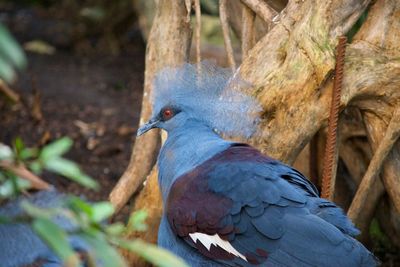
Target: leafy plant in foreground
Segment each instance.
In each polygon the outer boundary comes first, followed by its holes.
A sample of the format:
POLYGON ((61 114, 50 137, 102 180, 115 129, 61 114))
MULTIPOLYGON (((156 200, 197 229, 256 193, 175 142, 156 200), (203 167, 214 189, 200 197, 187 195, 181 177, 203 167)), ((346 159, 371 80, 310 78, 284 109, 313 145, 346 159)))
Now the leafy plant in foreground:
POLYGON ((15 68, 20 70, 26 67, 27 61, 24 53, 22 49, 4 25, 0 23, 0 79, 2 79, 8 83, 14 82, 16 76, 15 68))
MULTIPOLYGON (((38 207, 26 200, 21 202, 21 206, 26 214, 13 218, 0 217, 0 223, 30 223, 33 229, 38 235, 60 258, 67 267, 80 266, 82 260, 79 254, 74 250, 69 241, 70 237, 80 238, 86 246, 84 257, 89 266, 98 266, 111 267, 128 266, 118 251, 119 247, 136 253, 150 262, 158 266, 173 267, 187 266, 183 261, 165 250, 140 240, 129 240, 124 237, 127 231, 146 231, 144 222, 147 214, 143 211, 138 211, 132 214, 128 223, 128 227, 119 222, 111 224, 107 222, 114 213, 114 207, 108 202, 89 203, 75 196, 63 196, 58 204, 50 208, 38 207), (55 222, 57 218, 61 218, 70 223, 71 227, 64 228, 55 222)), ((14 143, 13 149, 0 143, 0 200, 9 199, 30 187, 34 184, 38 185, 36 180, 32 180, 31 175, 39 175, 45 169, 62 175, 86 187, 94 189, 98 188, 98 183, 82 172, 76 163, 62 157, 73 146, 70 138, 61 138, 41 149, 27 148, 18 137, 14 143)))

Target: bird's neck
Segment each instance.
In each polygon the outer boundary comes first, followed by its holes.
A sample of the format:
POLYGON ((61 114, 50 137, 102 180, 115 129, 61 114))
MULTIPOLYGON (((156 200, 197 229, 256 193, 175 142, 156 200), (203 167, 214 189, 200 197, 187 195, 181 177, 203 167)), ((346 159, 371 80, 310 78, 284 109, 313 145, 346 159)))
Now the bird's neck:
POLYGON ((158 160, 159 172, 159 180, 164 202, 165 201, 172 183, 180 176, 229 146, 231 142, 224 140, 207 126, 197 122, 187 122, 184 127, 175 129, 168 133, 168 137, 160 152, 158 160))

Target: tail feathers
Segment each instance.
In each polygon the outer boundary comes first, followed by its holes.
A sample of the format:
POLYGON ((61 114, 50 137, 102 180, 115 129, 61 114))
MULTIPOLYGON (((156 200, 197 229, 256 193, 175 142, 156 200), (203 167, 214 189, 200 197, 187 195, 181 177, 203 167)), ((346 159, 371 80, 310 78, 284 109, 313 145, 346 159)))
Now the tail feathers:
POLYGON ((363 267, 380 266, 382 264, 380 260, 374 255, 372 253, 368 253, 362 260, 361 266, 363 267))
POLYGON ((360 234, 360 232, 354 225, 351 221, 344 213, 342 209, 331 202, 325 199, 311 197, 313 198, 309 198, 309 208, 311 213, 319 217, 337 227, 343 233, 354 237, 360 234))
POLYGON ((344 246, 346 250, 350 252, 352 256, 356 257, 358 259, 356 267, 370 267, 379 266, 380 262, 378 258, 371 253, 368 249, 364 247, 364 245, 353 238, 351 237, 347 237, 343 245, 344 246))
POLYGON ((337 255, 337 257, 332 257, 328 260, 329 255, 321 256, 327 258, 321 261, 325 261, 321 264, 314 264, 307 262, 292 254, 281 249, 279 249, 272 254, 270 256, 267 262, 262 266, 269 267, 287 267, 291 266, 302 267, 318 266, 333 267, 339 266, 350 267, 373 267, 380 266, 381 262, 359 242, 350 237, 345 242, 349 250, 348 253, 342 253, 345 255, 337 255), (340 257, 353 258, 353 260, 349 259, 344 262, 340 257))
POLYGON ((356 244, 358 247, 357 246, 357 251, 360 255, 361 253, 360 261, 360 265, 358 266, 363 267, 380 266, 381 264, 380 260, 372 253, 367 249, 364 247, 362 243, 355 241, 353 238, 353 244, 356 244))

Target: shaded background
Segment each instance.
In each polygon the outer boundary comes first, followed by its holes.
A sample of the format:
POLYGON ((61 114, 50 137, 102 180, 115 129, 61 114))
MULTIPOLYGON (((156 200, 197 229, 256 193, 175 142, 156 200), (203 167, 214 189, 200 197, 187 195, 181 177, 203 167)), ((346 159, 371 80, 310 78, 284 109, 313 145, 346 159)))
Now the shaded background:
MULTIPOLYGON (((151 24, 146 18, 151 18, 154 2, 125 0, 114 1, 100 0, 30 0, 4 1, 0 2, 0 22, 6 25, 25 49, 28 59, 28 68, 20 74, 16 83, 11 86, 21 97, 21 103, 11 104, 0 97, 0 142, 10 145, 17 136, 21 137, 28 146, 42 146, 62 136, 70 136, 74 141, 74 146, 67 156, 81 165, 84 171, 99 181, 102 189, 98 192, 90 191, 63 178, 45 174, 44 178, 62 191, 86 196, 90 200, 107 200, 108 195, 128 164, 131 150, 138 124, 143 86, 145 47, 145 40, 151 24)), ((203 58, 224 54, 219 22, 217 1, 202 1, 202 34, 203 58)), ((378 223, 374 221, 370 230, 371 242, 367 245, 390 266, 395 266, 399 251, 389 241, 379 227, 378 223)), ((127 205, 120 218, 129 213, 127 205)), ((346 172, 340 164, 339 171, 343 176, 346 172)))
POLYGON ((144 67, 145 45, 130 1, 39 1, 0 1, 0 21, 5 24, 25 49, 28 60, 28 68, 20 74, 16 83, 10 87, 21 96, 21 103, 11 104, 0 97, 0 142, 11 145, 15 137, 20 136, 27 146, 42 146, 62 136, 70 136, 74 141, 74 146, 67 156, 81 165, 84 171, 99 181, 102 189, 98 192, 88 190, 63 178, 45 174, 44 178, 62 191, 83 194, 90 200, 104 200, 128 164, 131 147, 138 123, 141 102, 144 67))

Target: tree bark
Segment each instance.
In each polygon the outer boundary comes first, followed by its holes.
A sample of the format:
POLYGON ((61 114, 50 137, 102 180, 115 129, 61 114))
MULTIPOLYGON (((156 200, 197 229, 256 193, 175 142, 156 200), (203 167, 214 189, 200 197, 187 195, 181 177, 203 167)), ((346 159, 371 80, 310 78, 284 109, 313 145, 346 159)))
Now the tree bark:
POLYGON ((382 165, 388 155, 392 149, 394 144, 398 140, 400 133, 400 110, 398 107, 394 112, 391 119, 389 124, 385 131, 385 135, 383 137, 380 141, 377 147, 366 172, 359 186, 355 196, 350 207, 348 211, 348 216, 352 219, 357 219, 364 211, 364 207, 368 196, 373 189, 373 185, 376 183, 376 179, 381 170, 382 165))
MULTIPOLYGON (((161 194, 159 190, 158 181, 158 169, 154 167, 148 178, 145 186, 142 190, 139 195, 135 200, 135 203, 132 210, 134 211, 139 210, 145 210, 148 216, 145 222, 147 226, 147 231, 143 232, 132 232, 125 236, 129 239, 140 238, 149 242, 153 243, 157 243, 157 235, 162 212, 162 203, 161 194)), ((140 258, 135 254, 133 254, 127 251, 123 251, 122 255, 123 254, 131 266, 152 266, 140 258)))
MULTIPOLYGON (((288 163, 292 163, 300 151, 321 126, 327 122, 329 111, 332 86, 331 80, 326 81, 334 67, 334 52, 338 37, 347 31, 366 7, 369 1, 323 1, 315 3, 311 1, 290 1, 286 9, 286 16, 262 39, 255 46, 244 60, 241 66, 241 74, 243 78, 251 83, 258 98, 264 109, 259 133, 254 142, 265 152, 288 163)), ((350 91, 354 96, 357 91, 349 88, 349 77, 354 77, 353 83, 361 89, 361 81, 355 76, 347 74, 349 67, 349 58, 347 58, 345 69, 344 85, 341 102, 343 108, 350 100, 350 91)), ((360 57, 355 57, 352 63, 366 65, 360 57)), ((355 49, 350 46, 348 53, 362 53, 362 49, 355 49)), ((373 67, 367 65, 369 70, 373 67)))
MULTIPOLYGON (((315 134, 327 124, 333 83, 331 76, 335 63, 334 53, 338 38, 349 30, 369 4, 370 0, 304 1, 291 0, 288 4, 280 21, 250 50, 240 66, 241 77, 253 85, 253 93, 263 105, 263 112, 258 132, 251 142, 265 153, 289 164, 293 162, 299 153, 315 134)), ((349 106, 354 106, 361 110, 371 148, 375 151, 387 127, 395 106, 400 103, 400 51, 398 47, 400 35, 400 14, 398 1, 378 0, 369 12, 367 21, 347 49, 341 103, 342 110, 349 106)), ((400 171, 400 149, 398 142, 385 161, 381 175, 392 202, 399 210, 400 186, 397 175, 400 171)), ((155 19, 154 32, 170 31, 169 36, 174 34, 182 42, 182 28, 176 27, 173 32, 167 22, 155 19)), ((384 192, 384 187, 379 188, 379 179, 377 189, 369 197, 373 202, 368 209, 368 223, 373 213, 378 200, 384 192)), ((149 39, 149 52, 151 44, 158 49, 173 47, 162 38, 149 39)), ((166 66, 164 62, 156 67, 146 67, 146 79, 147 85, 158 67, 166 66)), ((175 10, 164 9, 160 11, 160 5, 157 14, 170 18, 172 14, 177 14, 175 10)), ((150 225, 157 225, 160 211, 155 209, 154 217, 149 220, 150 225)), ((147 185, 141 195, 156 191, 149 187, 154 181, 147 185)), ((355 168, 349 172, 360 177, 363 170, 355 168)), ((176 9, 185 10, 184 5, 181 0, 176 9)), ((164 5, 173 6, 172 1, 163 0, 164 5)), ((143 204, 135 207, 145 207, 150 202, 143 200, 143 204)), ((155 240, 156 231, 151 235, 148 240, 155 240)), ((185 22, 185 13, 181 11, 181 20, 185 22)), ((151 206, 162 205, 152 200, 151 206)), ((181 56, 179 62, 186 60, 181 56)), ((178 52, 174 50, 174 59, 178 52)))
MULTIPOLYGON (((178 66, 188 61, 190 49, 192 31, 190 25, 190 21, 187 20, 187 11, 184 0, 178 0, 174 1, 166 0, 159 0, 157 10, 149 36, 146 53, 146 64, 144 88, 143 103, 140 124, 146 122, 152 113, 150 99, 153 88, 152 83, 156 73, 163 68, 168 67, 178 66)), ((146 222, 149 227, 149 231, 138 233, 133 233, 127 236, 133 238, 140 238, 155 243, 157 238, 158 226, 162 210, 162 203, 158 187, 157 177, 158 173, 154 165, 155 158, 157 150, 157 145, 160 141, 160 136, 159 131, 152 130, 140 137, 136 140, 129 166, 110 195, 110 201, 118 208, 122 207, 126 202, 134 191, 142 184, 145 178, 153 167, 153 169, 144 188, 140 193, 135 202, 134 206, 134 210, 145 209, 148 213, 148 218, 146 222)), ((145 266, 148 265, 135 255, 125 252, 125 254, 131 266, 145 266)))
MULTIPOLYGON (((371 84, 376 94, 368 95, 357 103, 361 108, 369 139, 372 147, 377 147, 384 135, 395 108, 400 102, 400 90, 398 90, 400 82, 400 51, 399 47, 400 39, 400 4, 398 1, 382 0, 378 0, 374 6, 370 10, 368 18, 360 32, 356 35, 355 40, 363 40, 369 44, 380 48, 378 53, 382 56, 374 60, 393 58, 393 60, 387 62, 387 72, 395 71, 395 75, 392 80, 384 79, 391 74, 385 73, 381 73, 381 80, 378 79, 376 84, 371 84)), ((382 176, 385 187, 398 213, 400 212, 400 181, 399 177, 400 169, 400 145, 398 141, 387 157, 383 167, 382 176)))
MULTIPOLYGON (((145 123, 150 117, 152 112, 150 99, 152 90, 152 83, 155 75, 159 70, 168 66, 177 66, 188 60, 190 48, 191 32, 190 24, 187 20, 187 13, 184 0, 172 1, 160 0, 158 4, 157 10, 148 40, 146 52, 146 65, 141 117, 140 124, 145 123)), ((110 200, 117 210, 124 206, 131 196, 143 182, 153 166, 156 158, 157 148, 160 141, 159 132, 154 130, 141 137, 136 139, 129 165, 110 195, 110 200)))

